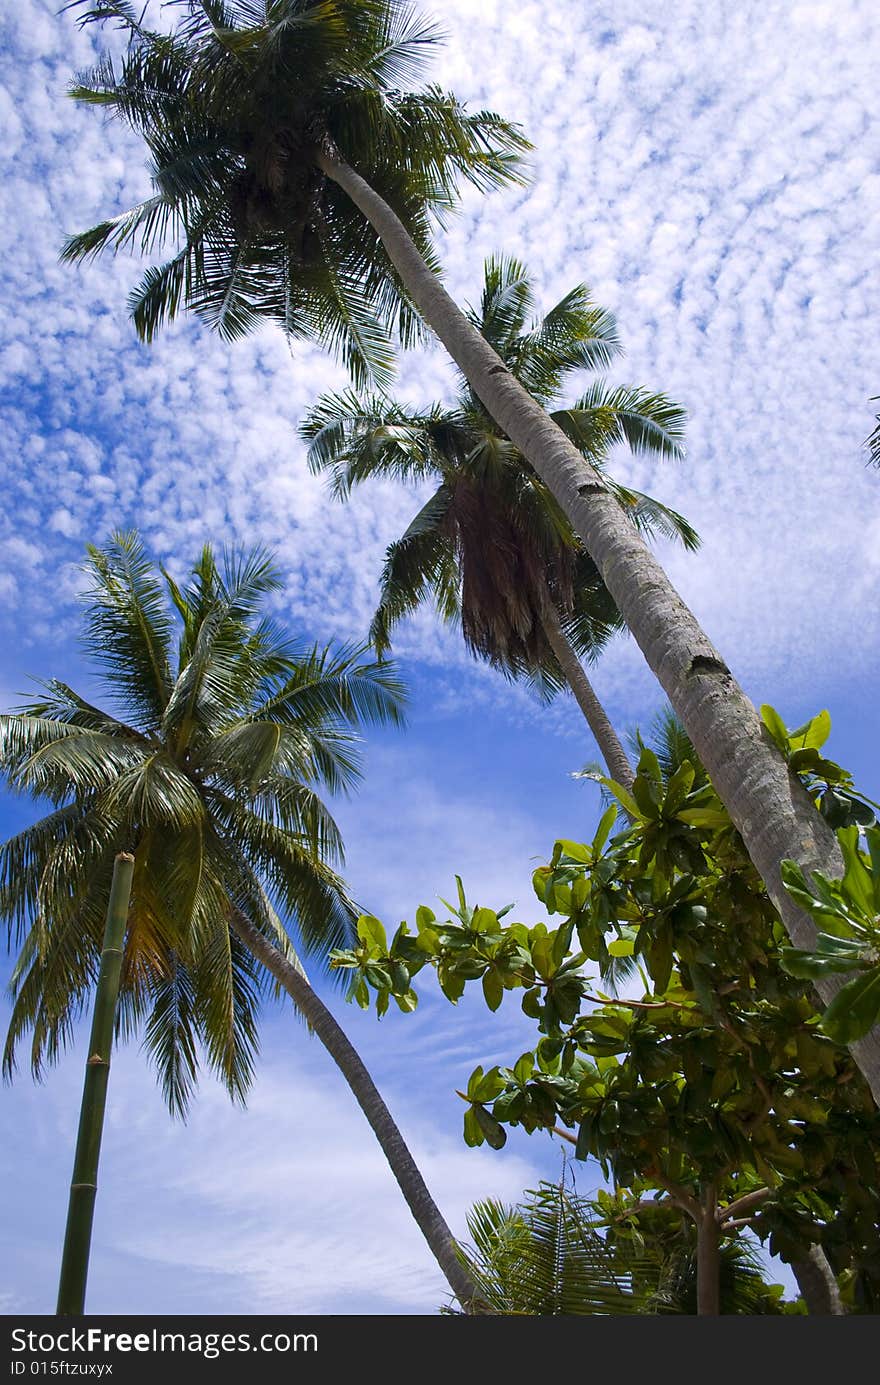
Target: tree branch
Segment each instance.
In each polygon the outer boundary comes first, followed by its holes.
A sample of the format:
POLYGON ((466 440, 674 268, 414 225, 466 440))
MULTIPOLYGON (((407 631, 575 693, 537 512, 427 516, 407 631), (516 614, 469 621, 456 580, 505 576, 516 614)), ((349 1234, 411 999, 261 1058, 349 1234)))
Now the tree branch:
POLYGON ((745 1194, 731 1202, 727 1206, 716 1211, 716 1219, 720 1224, 738 1216, 763 1202, 770 1195, 772 1190, 766 1186, 745 1194))

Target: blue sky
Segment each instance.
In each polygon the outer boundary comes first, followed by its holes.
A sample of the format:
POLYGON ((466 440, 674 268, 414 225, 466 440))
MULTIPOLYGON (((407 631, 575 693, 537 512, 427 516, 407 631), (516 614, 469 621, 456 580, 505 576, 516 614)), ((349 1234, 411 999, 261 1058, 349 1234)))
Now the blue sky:
MULTIPOLYGON (((478 299, 483 257, 503 250, 527 262, 544 308, 581 280, 616 315, 627 355, 611 378, 665 390, 690 412, 687 460, 661 466, 616 456, 614 474, 684 511, 704 538, 697 556, 660 549, 672 577, 755 702, 771 701, 792 724, 827 706, 835 723, 830 749, 880 798, 877 714, 880 478, 863 464, 879 381, 876 348, 880 159, 873 93, 878 56, 873 4, 865 3, 597 4, 447 0, 441 17, 449 36, 432 74, 475 108, 487 104, 522 122, 535 145, 531 186, 482 199, 472 193, 440 242, 448 286, 461 302, 478 299)), ((319 392, 345 384, 335 363, 268 330, 231 348, 182 321, 150 348, 137 344, 123 304, 139 268, 126 257, 73 271, 57 263, 61 237, 128 205, 148 190, 143 152, 127 134, 64 98, 71 71, 92 61, 91 41, 49 3, 25 0, 0 16, 4 292, 0 298, 0 618, 2 706, 27 691, 29 675, 87 681, 75 643, 82 548, 118 527, 138 526, 154 554, 182 570, 204 542, 261 542, 275 549, 286 581, 276 614, 309 639, 359 639, 369 625, 384 548, 418 509, 419 494, 383 482, 338 507, 307 471, 295 424, 319 392)), ((91 1311, 433 1312, 446 1291, 360 1116, 323 1054, 286 1012, 266 1015, 261 1074, 247 1112, 235 1111, 208 1081, 186 1128, 172 1125, 135 1045, 114 1066, 88 1302, 91 1311)), ((409 732, 368 737, 364 790, 339 808, 354 893, 393 922, 450 890, 457 870, 475 898, 535 917, 528 876, 558 836, 587 835, 596 816, 596 790, 568 776, 596 754, 569 699, 544 709, 469 658, 427 611, 402 628, 395 650, 414 694, 409 732)), ((496 1019, 427 996, 416 1017, 376 1020, 333 1002, 415 1148, 431 1186, 456 1232, 476 1196, 514 1197, 560 1165, 548 1138, 515 1138, 500 1155, 463 1147, 456 1089, 477 1061, 517 1057, 528 1037, 509 999, 496 1019)), ((0 1093, 3 1121, 0 1310, 51 1312, 82 1066, 76 1050, 36 1089, 26 1075, 0 1093)), ((648 721, 661 699, 632 641, 618 639, 594 672, 597 689, 620 728, 648 721)), ((402 361, 398 394, 420 404, 449 393, 453 376, 438 349, 402 361)), ((2 800, 0 832, 24 820, 22 805, 2 800)))

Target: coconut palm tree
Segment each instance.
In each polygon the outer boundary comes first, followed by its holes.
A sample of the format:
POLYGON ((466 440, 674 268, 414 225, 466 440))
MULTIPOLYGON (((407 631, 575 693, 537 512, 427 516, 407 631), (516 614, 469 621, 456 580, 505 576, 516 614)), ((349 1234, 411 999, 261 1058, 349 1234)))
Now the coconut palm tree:
MULTIPOLYGON (((836 839, 764 731, 754 707, 626 515, 605 479, 524 387, 442 287, 431 242, 431 219, 450 209, 461 177, 485 189, 517 178, 525 140, 520 131, 490 112, 469 113, 437 86, 402 94, 398 87, 418 76, 436 35, 402 0, 180 0, 184 16, 171 34, 149 30, 131 0, 71 0, 84 22, 119 23, 130 41, 118 69, 107 57, 72 90, 77 99, 102 106, 143 136, 151 153, 154 194, 142 204, 68 240, 64 254, 69 261, 132 244, 147 253, 170 239, 180 247, 166 264, 149 269, 129 302, 140 334, 146 339, 183 307, 190 307, 227 336, 237 336, 268 316, 293 336, 314 336, 337 347, 358 375, 388 372, 388 327, 409 341, 417 331, 417 314, 437 335, 501 429, 545 482, 601 574, 627 626, 691 736, 797 947, 809 950, 816 940, 814 924, 785 891, 779 867, 783 858, 839 878, 844 868, 836 839)), ((880 1032, 880 1025, 851 1048, 880 1103, 880 1032)), ((832 999, 847 978, 829 976, 816 982, 823 999, 832 999)))
POLYGON ((364 1064, 306 977, 298 953, 320 957, 354 936, 355 908, 335 868, 343 854, 339 830, 318 791, 348 791, 360 777, 355 729, 363 723, 401 724, 404 694, 393 667, 365 659, 363 649, 295 648, 259 610, 266 595, 280 585, 270 559, 260 550, 218 561, 207 546, 182 587, 150 563, 136 534, 119 534, 104 548, 89 548, 85 650, 104 673, 114 711, 98 708, 58 679, 46 683, 41 696, 0 719, 0 776, 13 791, 53 804, 53 811, 0 846, 0 912, 19 951, 12 975, 12 1010, 3 1061, 6 1077, 13 1075, 20 1043, 30 1034, 30 1063, 35 1075, 64 1048, 95 981, 114 859, 121 850, 135 856, 116 1032, 140 1032, 172 1113, 184 1114, 197 1082, 200 1052, 234 1099, 243 1100, 253 1077, 261 1000, 283 990, 335 1060, 375 1132, 417 1221, 457 1296, 467 1305, 473 1292, 456 1254, 451 1235, 364 1064))
MULTIPOLYGON (((500 431, 465 380, 454 406, 417 413, 378 398, 360 398, 349 391, 321 399, 301 425, 313 470, 329 470, 335 496, 346 498, 354 486, 375 475, 438 484, 402 537, 388 549, 371 636, 380 654, 389 647, 392 626, 430 595, 445 618, 458 621, 469 650, 513 678, 525 677, 549 698, 567 684, 578 702, 613 777, 628 786, 634 776, 626 754, 580 662, 594 659, 622 621, 599 573, 544 483, 500 431)), ((487 260, 481 308, 471 319, 508 368, 546 408, 550 409, 571 372, 606 365, 621 351, 613 316, 592 304, 585 286, 577 286, 541 319, 529 323, 534 298, 527 272, 519 260, 504 258, 487 260)), ((662 395, 626 387, 611 389, 600 379, 571 405, 550 415, 596 466, 614 443, 625 441, 636 452, 680 456, 684 412, 662 395)), ((684 518, 655 499, 607 481, 636 527, 681 539, 688 548, 697 547, 697 535, 684 518)))

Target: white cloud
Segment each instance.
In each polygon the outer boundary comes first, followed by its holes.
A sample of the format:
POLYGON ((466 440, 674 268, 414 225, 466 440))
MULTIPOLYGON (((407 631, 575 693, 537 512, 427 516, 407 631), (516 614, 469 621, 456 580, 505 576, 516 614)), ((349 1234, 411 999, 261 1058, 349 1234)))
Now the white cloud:
MULTIPOLYGON (((268 1025, 263 1062, 246 1111, 233 1107, 213 1083, 206 1081, 186 1127, 168 1121, 140 1055, 124 1049, 114 1060, 103 1146, 89 1280, 89 1312, 230 1313, 433 1313, 450 1298, 446 1285, 354 1100, 322 1048, 287 1015, 268 1025)), ((16 1189, 2 1235, 10 1246, 0 1287, 18 1312, 51 1312, 77 1111, 81 1054, 70 1055, 39 1090, 22 1083, 4 1097, 9 1135, 3 1154, 6 1178, 16 1189), (36 1268, 36 1284, 23 1270, 36 1268)), ((536 1176, 535 1164, 520 1156, 467 1150, 455 1129, 443 1130, 428 1116, 412 1114, 412 1093, 388 1083, 385 1094, 434 1196, 456 1234, 466 1236, 465 1215, 473 1200, 491 1195, 513 1202, 536 1176)))
MULTIPOLYGON (((646 7, 642 0, 596 0, 595 4, 447 0, 441 18, 451 37, 434 74, 466 99, 521 120, 535 144, 533 186, 482 199, 471 191, 441 244, 448 286, 461 301, 478 299, 483 255, 505 250, 526 260, 545 308, 581 279, 617 315, 628 358, 615 376, 663 389, 689 407, 689 460, 674 467, 618 456, 616 475, 685 511, 705 540, 696 558, 663 549, 670 574, 757 701, 771 683, 797 702, 865 701, 877 677, 880 478, 862 466, 877 391, 879 170, 872 130, 878 53, 873 4, 860 0, 828 4, 646 7)), ((123 305, 140 268, 124 256, 73 272, 56 260, 62 236, 130 203, 147 191, 143 152, 133 138, 63 96, 71 71, 92 61, 92 41, 48 0, 25 0, 0 15, 6 63, 0 93, 0 195, 6 235, 0 308, 0 623, 3 705, 16 698, 26 671, 48 675, 70 667, 83 542, 135 524, 178 573, 205 540, 265 543, 277 550, 287 584, 279 612, 311 638, 361 637, 370 621, 383 550, 413 516, 419 497, 390 484, 367 486, 346 508, 331 504, 306 468, 295 425, 319 392, 345 383, 342 371, 313 348, 288 349, 271 330, 229 348, 192 323, 180 323, 149 350, 137 344, 123 305)), ((377 1312, 442 1302, 443 1289, 358 1121, 310 1062, 290 1069, 271 1056, 246 1117, 207 1091, 188 1130, 169 1128, 133 1055, 116 1065, 93 1273, 94 1303, 146 1310, 213 1311, 312 1303, 377 1312)), ((437 758, 410 748, 371 753, 367 791, 342 811, 354 889, 390 918, 449 890, 456 869, 488 902, 530 908, 529 861, 593 810, 563 774, 595 756, 568 701, 546 711, 465 656, 458 639, 424 612, 400 630, 399 651, 422 682, 437 758), (547 734, 542 758, 524 759, 525 734, 539 716, 547 734), (485 733, 502 710, 513 733, 505 745, 485 733)), ((531 1145, 485 1159, 460 1148, 453 1082, 479 1059, 509 1057, 527 1044, 507 1000, 497 1025, 472 1006, 453 1012, 427 995, 416 1017, 352 1022, 398 1102, 441 1204, 459 1229, 467 1200, 486 1191, 516 1197, 544 1158, 531 1145), (412 1065, 434 1061, 436 1114, 420 1102, 412 1065)), ((79 1070, 66 1065, 42 1090, 2 1094, 10 1115, 11 1209, 27 1208, 29 1224, 16 1223, 14 1311, 49 1311, 79 1070)), ((648 716, 659 696, 632 642, 616 640, 593 675, 597 690, 620 725, 648 716)), ((420 352, 402 364, 401 394, 419 404, 449 393, 453 375, 440 352, 420 352)))
MULTIPOLYGON (((752 4, 721 21, 694 2, 646 15, 643 4, 564 5, 553 16, 533 0, 510 13, 458 0, 443 10, 450 41, 435 63, 435 74, 475 105, 486 102, 520 119, 535 142, 533 187, 482 199, 471 192, 443 244, 450 288, 463 299, 478 296, 481 256, 503 248, 525 256, 546 305, 582 277, 617 314, 628 351, 625 374, 683 399, 691 413, 689 461, 675 468, 618 458, 618 473, 685 510, 704 535, 702 555, 668 557, 673 576, 740 676, 760 680, 804 669, 820 625, 827 668, 839 670, 856 613, 871 647, 876 646, 876 477, 861 466, 860 445, 869 428, 877 290, 872 266, 880 201, 867 127, 874 58, 865 3, 785 11, 752 4)), ((279 550, 298 616, 330 633, 358 637, 369 620, 383 547, 406 523, 418 501, 393 486, 367 488, 348 509, 328 505, 319 482, 307 475, 294 426, 309 402, 343 375, 316 351, 298 347, 293 360, 273 331, 229 349, 193 324, 179 325, 149 351, 136 345, 122 305, 138 267, 125 257, 74 272, 56 263, 61 232, 85 225, 145 191, 144 155, 132 137, 63 99, 71 69, 90 60, 90 35, 34 0, 6 25, 14 53, 0 110, 8 128, 5 194, 11 237, 1 365, 18 396, 7 396, 6 481, 21 508, 15 531, 38 549, 26 598, 43 620, 59 620, 49 578, 62 539, 66 561, 117 524, 139 524, 165 555, 190 553, 205 536, 263 541, 279 550), (31 488, 36 476, 41 497, 72 517, 52 524, 31 488)), ((401 391, 424 402, 449 386, 441 356, 422 354, 402 371, 401 391)), ((401 648, 422 659, 448 661, 454 649, 425 622, 402 634, 401 648)))

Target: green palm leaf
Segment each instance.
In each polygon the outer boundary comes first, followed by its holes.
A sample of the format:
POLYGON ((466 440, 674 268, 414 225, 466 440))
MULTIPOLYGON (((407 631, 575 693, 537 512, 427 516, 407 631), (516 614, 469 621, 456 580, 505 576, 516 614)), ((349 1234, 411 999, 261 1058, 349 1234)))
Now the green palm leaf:
POLYGON ((172 250, 163 264, 149 269, 128 302, 138 331, 147 340, 186 306, 229 340, 270 318, 292 336, 316 339, 341 356, 358 381, 387 381, 392 366, 391 333, 410 343, 421 329, 410 298, 376 233, 318 163, 322 147, 334 147, 377 188, 395 210, 429 264, 436 266, 431 227, 452 207, 462 179, 484 189, 522 180, 522 131, 488 111, 469 112, 438 86, 404 90, 418 80, 440 33, 400 0, 334 0, 318 4, 276 0, 270 5, 205 3, 185 6, 170 33, 152 31, 127 7, 82 0, 70 6, 83 24, 109 24, 122 28, 128 44, 118 60, 105 56, 70 88, 74 99, 102 107, 140 134, 149 149, 153 194, 144 203, 66 239, 62 256, 72 263, 108 250, 135 249, 146 255, 172 250))
POLYGON ((216 1074, 234 1099, 243 1099, 253 1076, 262 998, 279 994, 277 983, 242 945, 229 923, 239 913, 301 972, 296 947, 323 960, 330 948, 350 945, 358 912, 333 864, 342 861, 341 834, 320 794, 352 788, 360 773, 358 729, 365 724, 402 724, 404 689, 393 665, 367 657, 363 646, 299 648, 262 613, 265 600, 280 584, 273 561, 265 551, 215 553, 204 547, 187 580, 179 584, 149 560, 136 534, 117 534, 106 547, 89 549, 85 644, 126 711, 126 720, 88 701, 59 679, 44 683, 39 698, 0 719, 0 773, 9 787, 56 805, 53 811, 0 846, 0 911, 18 953, 11 981, 12 1009, 3 1062, 8 1077, 28 1034, 33 1072, 56 1059, 70 1040, 95 981, 114 857, 123 848, 135 856, 117 1026, 120 1035, 140 1034, 172 1112, 183 1116, 195 1091, 200 1063, 216 1074))
MULTIPOLYGON (((387 550, 370 637, 380 655, 388 650, 395 624, 431 598, 444 620, 460 624, 467 647, 509 677, 524 679, 545 699, 568 685, 547 627, 554 622, 578 659, 592 661, 623 623, 594 563, 588 557, 557 502, 465 384, 453 406, 416 412, 383 398, 350 391, 322 397, 301 425, 311 469, 328 474, 333 495, 345 499, 354 487, 375 476, 434 487, 403 534, 387 550)), ((524 264, 503 255, 486 261, 480 312, 471 319, 528 391, 549 405, 573 371, 605 367, 621 350, 614 317, 594 304, 583 284, 574 288, 544 316, 533 321, 533 290, 524 264)), ((617 442, 660 457, 681 456, 684 411, 663 395, 632 387, 610 387, 600 380, 572 406, 551 415, 595 466, 617 442)), ((609 487, 636 528, 696 547, 698 535, 684 517, 653 498, 608 480, 609 487)))

